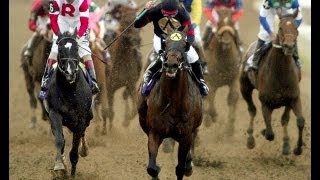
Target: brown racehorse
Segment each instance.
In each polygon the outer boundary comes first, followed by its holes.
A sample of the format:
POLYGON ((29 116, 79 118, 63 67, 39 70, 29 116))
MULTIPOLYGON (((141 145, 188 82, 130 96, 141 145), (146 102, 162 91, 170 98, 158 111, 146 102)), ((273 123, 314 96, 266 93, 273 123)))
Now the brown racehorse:
MULTIPOLYGON (((23 54, 26 50, 27 46, 27 43, 23 48, 21 54, 21 65, 23 69, 26 86, 29 97, 30 106, 31 106, 33 114, 31 119, 31 123, 30 127, 33 128, 36 126, 36 121, 37 97, 39 95, 42 76, 44 72, 46 64, 46 62, 50 52, 52 44, 52 30, 50 29, 42 36, 40 36, 36 39, 35 44, 33 51, 33 55, 30 62, 25 58, 23 54)), ((46 120, 48 119, 42 102, 39 99, 39 102, 42 108, 42 119, 46 120)))
POLYGON ((238 87, 238 79, 240 70, 241 56, 239 53, 238 48, 236 42, 236 35, 237 33, 231 18, 233 11, 230 9, 225 8, 221 8, 216 10, 219 16, 219 20, 217 26, 217 31, 214 36, 209 43, 209 47, 206 49, 205 54, 207 58, 210 75, 206 76, 206 80, 210 89, 210 92, 206 100, 209 104, 208 108, 205 112, 208 114, 209 118, 205 118, 205 125, 209 127, 211 123, 216 121, 217 115, 215 104, 215 98, 216 92, 220 87, 227 86, 229 87, 229 92, 227 97, 227 101, 229 108, 229 112, 228 119, 229 123, 227 127, 227 134, 232 135, 234 132, 234 126, 236 106, 238 101, 239 96, 238 87))
MULTIPOLYGON (((139 79, 141 73, 142 67, 142 55, 140 51, 141 38, 140 35, 140 30, 133 27, 129 27, 126 32, 121 35, 121 37, 110 46, 109 50, 111 58, 110 64, 107 65, 106 73, 107 81, 107 89, 108 111, 107 115, 109 119, 109 129, 113 128, 112 127, 112 123, 114 118, 114 111, 113 107, 114 101, 114 95, 116 91, 123 87, 124 87, 123 97, 125 101, 124 108, 125 115, 123 125, 128 126, 130 121, 128 120, 132 120, 137 113, 135 107, 137 102, 137 98, 136 94, 137 90, 137 83, 139 79)), ((135 19, 137 9, 133 9, 123 6, 118 6, 119 31, 121 32, 131 24, 135 19)), ((106 129, 106 122, 104 125, 104 129, 106 129)))
POLYGON ((182 179, 184 175, 189 176, 192 174, 192 153, 191 151, 194 147, 194 139, 197 134, 198 128, 201 124, 203 111, 202 106, 202 99, 197 85, 192 78, 189 65, 186 60, 185 45, 186 45, 184 32, 174 31, 172 33, 168 32, 168 37, 165 42, 165 59, 159 81, 155 85, 149 96, 144 98, 139 91, 139 102, 138 106, 139 120, 140 125, 148 137, 148 146, 149 162, 147 168, 148 174, 154 178, 157 178, 160 170, 156 163, 158 149, 164 138, 172 138, 179 143, 178 154, 178 164, 176 167, 176 175, 178 180, 182 179))
MULTIPOLYGON (((283 141, 283 148, 282 152, 285 156, 290 153, 289 137, 287 127, 290 116, 290 111, 292 109, 297 119, 297 125, 299 132, 297 146, 294 151, 294 155, 300 155, 302 152, 302 148, 303 142, 302 137, 305 120, 302 114, 299 83, 300 79, 299 74, 299 70, 294 61, 293 55, 297 41, 298 32, 295 20, 297 13, 296 11, 293 15, 282 16, 278 15, 280 20, 279 24, 279 28, 276 39, 272 43, 271 49, 263 56, 261 58, 258 72, 248 71, 245 70, 245 66, 243 66, 240 79, 240 87, 242 95, 248 106, 248 110, 251 117, 249 127, 247 131, 249 136, 247 142, 247 147, 251 149, 255 147, 255 142, 253 134, 253 125, 256 114, 256 108, 252 99, 252 93, 254 89, 258 90, 259 99, 261 103, 263 116, 266 128, 262 132, 266 139, 270 141, 274 140, 274 133, 271 124, 271 117, 273 110, 284 106, 285 108, 281 120, 284 134, 283 141)), ((254 43, 249 48, 245 56, 246 59, 251 56, 255 48, 254 43)))

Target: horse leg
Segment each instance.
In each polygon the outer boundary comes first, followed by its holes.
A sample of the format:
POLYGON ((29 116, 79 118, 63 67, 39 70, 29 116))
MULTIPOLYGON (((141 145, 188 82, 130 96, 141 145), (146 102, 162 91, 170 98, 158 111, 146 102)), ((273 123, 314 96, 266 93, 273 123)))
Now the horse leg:
POLYGON ((79 157, 78 150, 80 142, 81 137, 84 137, 84 132, 75 132, 77 133, 73 133, 72 149, 71 150, 69 153, 69 156, 72 167, 71 170, 71 176, 74 177, 75 175, 76 170, 76 166, 78 162, 79 157))
POLYGON ((302 113, 301 100, 299 96, 294 104, 293 102, 292 109, 294 113, 297 118, 297 126, 299 130, 299 135, 296 148, 294 150, 294 154, 297 155, 301 155, 302 151, 303 140, 302 139, 303 132, 305 121, 304 116, 303 118, 302 113))
POLYGON ((210 88, 210 94, 208 96, 208 101, 209 107, 208 105, 208 110, 207 114, 209 115, 209 118, 205 118, 204 120, 204 124, 206 127, 210 127, 213 122, 217 122, 216 121, 217 114, 214 103, 217 88, 215 86, 210 88))
POLYGON ((48 121, 48 117, 47 112, 42 101, 40 99, 40 103, 42 112, 42 119, 46 121, 47 119, 48 121))
POLYGON ((28 126, 32 129, 36 127, 36 116, 37 100, 34 93, 35 93, 34 91, 35 87, 33 79, 30 75, 29 72, 27 62, 23 62, 22 66, 24 73, 25 80, 26 84, 26 88, 29 96, 29 101, 32 111, 31 124, 28 126))
POLYGON ((152 131, 150 131, 148 135, 148 144, 149 160, 148 164, 147 171, 150 176, 154 178, 157 178, 160 171, 160 167, 156 164, 156 160, 158 152, 158 149, 160 145, 161 144, 163 139, 157 134, 156 134, 152 131))
MULTIPOLYGON (((108 87, 111 87, 107 89, 109 90, 108 93, 107 97, 108 101, 108 111, 107 115, 108 113, 109 123, 109 130, 110 132, 113 126, 114 113, 113 108, 113 103, 114 105, 113 99, 114 95, 114 91, 111 86, 108 87)), ((103 134, 106 134, 106 121, 104 121, 103 126, 103 134)))
POLYGON ((124 127, 128 127, 130 123, 131 113, 130 115, 131 111, 130 110, 128 96, 129 98, 129 91, 128 87, 126 87, 123 93, 123 98, 125 102, 125 115, 124 120, 122 124, 124 127))
POLYGON ((88 146, 85 136, 85 132, 84 134, 81 138, 80 144, 79 153, 81 157, 85 157, 88 156, 89 151, 88 150, 88 146))
POLYGON ((283 134, 284 132, 283 141, 283 149, 282 153, 283 155, 287 155, 290 154, 290 150, 289 137, 287 128, 290 116, 290 112, 291 108, 288 106, 286 106, 283 114, 281 120, 281 124, 283 127, 283 134))
POLYGON ((56 159, 55 163, 54 170, 58 176, 65 176, 66 174, 66 168, 64 162, 64 157, 63 155, 64 151, 65 141, 63 133, 62 120, 62 116, 59 114, 53 111, 50 111, 49 115, 50 119, 51 127, 52 132, 55 138, 56 153, 56 159))
POLYGON ((268 106, 263 103, 262 104, 262 112, 266 128, 261 131, 262 135, 265 136, 266 139, 270 141, 273 141, 274 139, 274 133, 272 129, 271 122, 271 116, 273 109, 269 108, 268 106))
POLYGON ((176 167, 176 172, 177 180, 182 180, 184 175, 186 175, 190 176, 192 173, 192 159, 190 151, 192 143, 192 134, 188 135, 187 135, 184 137, 179 141, 178 154, 178 164, 176 167))
POLYGON ((237 104, 239 97, 239 95, 237 91, 238 87, 236 83, 236 81, 234 81, 229 87, 229 92, 227 102, 228 102, 229 110, 228 118, 229 120, 226 133, 227 135, 232 136, 234 134, 234 130, 235 114, 237 104))
POLYGON ((255 140, 253 136, 253 131, 254 119, 256 115, 256 108, 253 102, 252 95, 253 90, 254 88, 251 84, 248 78, 244 76, 241 76, 240 81, 240 91, 243 97, 247 104, 247 106, 250 116, 250 121, 249 126, 247 130, 248 135, 247 142, 247 148, 251 149, 255 147, 255 140))

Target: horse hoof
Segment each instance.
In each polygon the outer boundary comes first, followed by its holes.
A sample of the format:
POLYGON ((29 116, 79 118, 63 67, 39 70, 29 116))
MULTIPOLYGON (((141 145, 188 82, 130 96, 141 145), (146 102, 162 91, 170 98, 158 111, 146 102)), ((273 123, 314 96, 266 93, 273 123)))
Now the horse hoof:
POLYGON ((255 146, 255 140, 253 136, 251 136, 247 138, 247 148, 249 149, 253 149, 255 146))
POLYGON ((148 167, 147 170, 148 173, 151 177, 156 178, 157 178, 160 171, 161 170, 160 167, 156 166, 156 169, 152 168, 153 167, 148 167))
POLYGON ((300 147, 298 147, 294 149, 294 154, 297 155, 301 155, 302 153, 302 148, 300 147))
POLYGON ((64 162, 58 161, 55 163, 54 170, 55 171, 65 171, 65 167, 63 163, 64 162))
POLYGON ((187 165, 184 175, 188 177, 192 175, 193 171, 193 170, 192 166, 193 168, 193 162, 191 161, 189 165, 188 167, 187 165))
POLYGON ((284 143, 283 145, 283 149, 282 154, 285 155, 289 155, 290 153, 290 145, 288 143, 284 143))
POLYGON ((269 133, 265 130, 267 129, 263 129, 261 132, 261 133, 267 140, 272 141, 274 140, 274 135, 271 131, 271 134, 269 131, 269 133))

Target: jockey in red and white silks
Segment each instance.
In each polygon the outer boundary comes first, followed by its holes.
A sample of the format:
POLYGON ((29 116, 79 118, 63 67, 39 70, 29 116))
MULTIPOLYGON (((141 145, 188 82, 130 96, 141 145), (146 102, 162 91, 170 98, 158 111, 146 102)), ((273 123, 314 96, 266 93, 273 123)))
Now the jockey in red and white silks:
POLYGON ((42 78, 41 89, 40 93, 39 98, 43 100, 46 98, 48 90, 50 80, 53 73, 53 66, 57 61, 58 49, 57 38, 58 32, 63 33, 67 31, 73 31, 76 27, 78 31, 76 39, 78 43, 79 49, 78 48, 79 56, 83 59, 87 73, 87 78, 91 87, 93 95, 99 92, 99 88, 97 84, 95 71, 94 66, 91 55, 91 51, 89 47, 89 27, 88 29, 89 21, 89 5, 87 0, 51 0, 49 8, 50 8, 49 13, 51 27, 54 33, 53 38, 53 42, 51 50, 49 57, 47 61, 46 68, 44 74, 42 78))
POLYGON ((78 37, 78 43, 81 48, 79 48, 79 55, 81 58, 87 55, 91 55, 91 51, 89 47, 88 35, 89 31, 88 29, 89 21, 89 5, 87 0, 75 0, 71 3, 68 3, 68 0, 53 0, 53 4, 50 7, 50 14, 51 26, 54 33, 54 42, 52 48, 52 53, 58 53, 58 46, 55 41, 56 41, 59 30, 62 33, 77 28, 78 32, 77 39, 78 37))
POLYGON ((212 31, 215 32, 216 32, 216 25, 219 20, 219 17, 216 11, 216 9, 220 8, 221 7, 225 7, 231 9, 233 9, 235 12, 232 17, 232 21, 236 24, 235 25, 236 30, 239 30, 239 24, 238 22, 241 17, 243 14, 243 4, 242 0, 206 0, 204 11, 204 13, 208 20, 206 24, 206 26, 208 26, 213 27, 212 31))

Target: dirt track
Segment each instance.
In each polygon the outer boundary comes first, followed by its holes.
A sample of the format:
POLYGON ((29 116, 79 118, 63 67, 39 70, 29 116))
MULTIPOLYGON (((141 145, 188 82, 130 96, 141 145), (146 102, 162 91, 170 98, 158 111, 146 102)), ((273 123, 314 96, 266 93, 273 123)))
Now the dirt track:
MULTIPOLYGON (((260 103, 256 97, 256 90, 254 94, 258 112, 255 124, 256 147, 252 150, 248 150, 246 146, 246 131, 249 121, 249 115, 244 101, 241 97, 238 105, 235 135, 231 138, 224 137, 223 132, 227 117, 226 88, 219 89, 217 93, 217 109, 219 117, 218 121, 209 128, 201 126, 200 131, 201 143, 196 149, 198 164, 194 168, 193 175, 184 179, 195 180, 294 180, 311 180, 311 154, 310 150, 311 124, 311 85, 310 60, 303 59, 304 64, 302 73, 301 90, 301 96, 303 107, 303 113, 306 120, 304 135, 305 144, 302 155, 297 157, 292 154, 285 156, 281 156, 282 142, 282 130, 280 119, 283 108, 276 110, 273 114, 273 126, 275 133, 275 140, 271 142, 264 139, 260 134, 260 130, 264 128, 263 118, 261 114, 260 103)), ((28 128, 31 116, 31 111, 19 60, 20 50, 31 34, 27 28, 28 12, 31 5, 31 0, 10 0, 10 61, 9 80, 10 84, 9 119, 9 148, 10 153, 9 176, 11 180, 25 179, 36 180, 51 179, 51 170, 54 164, 55 150, 53 138, 49 129, 48 123, 40 120, 37 128, 33 130, 28 128)), ((88 129, 87 137, 89 145, 89 156, 78 160, 76 179, 83 180, 118 180, 127 179, 132 180, 151 179, 146 171, 146 165, 148 161, 147 146, 147 138, 140 128, 137 117, 133 120, 128 128, 122 127, 123 116, 120 91, 116 95, 116 115, 114 129, 107 136, 96 136, 94 132, 95 122, 92 122, 88 129)), ((243 41, 247 44, 255 40, 258 30, 257 13, 248 5, 249 1, 245 0, 245 14, 240 24, 243 41)), ((166 154, 159 150, 158 161, 162 169, 159 176, 163 180, 170 180, 175 179, 176 153, 166 154)), ((293 150, 297 139, 297 131, 295 117, 292 112, 289 124, 290 143, 293 150)), ((152 41, 151 27, 149 24, 143 31, 143 45, 152 41)), ((67 160, 71 145, 71 135, 65 128, 66 150, 67 160)), ((142 51, 145 55, 151 46, 142 46, 142 51)), ((302 53, 301 57, 310 57, 310 54, 302 53)), ((67 165, 70 170, 69 160, 67 165)))

